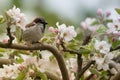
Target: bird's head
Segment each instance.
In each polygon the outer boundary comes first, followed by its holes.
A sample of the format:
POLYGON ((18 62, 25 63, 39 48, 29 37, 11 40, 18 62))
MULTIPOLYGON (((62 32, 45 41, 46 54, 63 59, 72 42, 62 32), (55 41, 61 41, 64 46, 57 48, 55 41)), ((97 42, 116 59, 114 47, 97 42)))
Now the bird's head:
POLYGON ((37 17, 32 21, 36 23, 41 23, 45 25, 48 24, 45 20, 46 19, 39 17, 37 17))

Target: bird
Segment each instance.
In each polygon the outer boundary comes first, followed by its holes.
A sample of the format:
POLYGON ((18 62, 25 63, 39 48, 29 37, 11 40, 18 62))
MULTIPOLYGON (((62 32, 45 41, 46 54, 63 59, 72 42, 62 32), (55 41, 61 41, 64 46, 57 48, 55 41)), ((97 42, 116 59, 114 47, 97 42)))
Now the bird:
POLYGON ((30 45, 36 43, 38 43, 40 39, 44 36, 45 29, 47 24, 48 24, 45 20, 45 19, 40 17, 36 17, 33 21, 25 26, 26 29, 23 31, 23 35, 22 36, 23 42, 24 40, 26 45, 30 45))

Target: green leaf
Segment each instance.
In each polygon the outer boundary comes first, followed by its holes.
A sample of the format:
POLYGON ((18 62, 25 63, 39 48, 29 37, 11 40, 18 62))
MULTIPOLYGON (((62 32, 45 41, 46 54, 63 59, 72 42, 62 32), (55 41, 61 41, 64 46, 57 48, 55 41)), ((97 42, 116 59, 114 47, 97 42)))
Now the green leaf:
POLYGON ((90 52, 94 51, 94 42, 92 41, 87 45, 80 47, 86 50, 86 51, 90 51, 90 52))
POLYGON ((115 11, 120 15, 120 9, 116 8, 115 7, 115 11))
POLYGON ((17 78, 14 80, 24 80, 24 79, 26 75, 26 73, 21 72, 17 78))
POLYGON ((96 74, 98 77, 100 75, 99 70, 98 72, 95 68, 91 68, 93 69, 90 69, 90 71, 92 74, 96 74))
POLYGON ((17 64, 18 63, 20 63, 24 62, 24 59, 23 58, 18 58, 20 59, 16 59, 17 64))
POLYGON ((15 55, 19 57, 21 57, 21 55, 19 54, 29 55, 29 52, 20 50, 16 50, 12 53, 15 55))
POLYGON ((49 57, 50 62, 51 61, 55 58, 52 54, 50 57, 49 57))
POLYGON ((96 25, 101 24, 96 20, 91 24, 92 26, 96 25))
POLYGON ((112 22, 114 21, 111 19, 106 19, 106 21, 107 23, 112 22))
POLYGON ((21 28, 17 26, 16 25, 16 30, 15 35, 17 39, 18 42, 21 42, 22 40, 22 34, 23 32, 21 28))
MULTIPOLYGON (((84 37, 84 33, 78 33, 76 37, 74 39, 79 41, 80 43, 80 40, 84 37)), ((81 32, 81 31, 80 30, 80 32, 81 32)))
POLYGON ((25 78, 29 69, 29 67, 27 67, 27 68, 20 72, 18 76, 15 80, 25 80, 25 78))
POLYGON ((0 54, 0 57, 4 56, 2 55, 4 54, 0 54))
POLYGON ((41 71, 36 71, 37 76, 38 76, 43 80, 48 80, 46 74, 39 72, 41 71))
POLYGON ((96 31, 99 33, 105 33, 107 29, 105 26, 100 26, 100 28, 96 31))
POLYGON ((76 55, 75 54, 71 54, 68 52, 64 52, 64 58, 67 59, 76 57, 76 55))
POLYGON ((80 80, 85 80, 84 76, 85 75, 81 76, 80 80))
POLYGON ((101 71, 101 75, 100 73, 101 76, 105 76, 109 73, 106 71, 101 71))
POLYGON ((112 44, 112 48, 115 48, 120 45, 120 40, 118 40, 116 39, 112 44))
POLYGON ((5 20, 1 14, 0 16, 0 24, 4 23, 5 21, 5 20))
POLYGON ((86 49, 81 49, 80 48, 79 53, 84 54, 90 54, 92 52, 90 50, 86 49))
POLYGON ((69 49, 75 50, 79 47, 80 43, 80 41, 75 40, 71 40, 69 43, 65 44, 64 45, 69 49))
POLYGON ((5 49, 1 48, 0 47, 0 52, 5 52, 5 49))

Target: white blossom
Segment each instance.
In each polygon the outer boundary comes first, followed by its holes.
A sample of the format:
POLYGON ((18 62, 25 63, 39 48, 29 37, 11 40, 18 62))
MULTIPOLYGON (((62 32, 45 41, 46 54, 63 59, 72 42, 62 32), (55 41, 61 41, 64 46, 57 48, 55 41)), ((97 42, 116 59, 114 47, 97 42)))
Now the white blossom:
POLYGON ((120 36, 120 22, 118 21, 112 21, 114 22, 110 23, 107 24, 108 28, 107 32, 114 34, 116 36, 120 36))
POLYGON ((105 41, 100 41, 96 40, 95 43, 94 48, 95 46, 95 49, 101 53, 105 54, 109 52, 110 50, 111 45, 105 41))
POLYGON ((31 57, 26 58, 24 62, 23 61, 22 65, 27 66, 32 64, 36 64, 37 62, 37 58, 35 57, 29 56, 31 57))
POLYGON ((0 75, 1 73, 0 77, 8 78, 12 79, 16 79, 16 78, 19 74, 20 71, 18 69, 19 64, 14 64, 12 65, 3 65, 3 68, 0 68, 0 75))
POLYGON ((100 26, 98 25, 91 25, 97 20, 94 18, 86 18, 86 20, 82 22, 81 23, 82 28, 86 30, 88 29, 89 31, 96 32, 96 30, 98 30, 100 26))
POLYGON ((66 41, 71 41, 75 36, 76 38, 77 34, 74 28, 74 26, 68 26, 67 28, 65 24, 63 24, 59 25, 58 21, 56 24, 58 28, 60 35, 60 37, 66 41))
POLYGON ((97 69, 100 70, 102 69, 106 71, 107 70, 109 70, 109 63, 113 62, 112 61, 111 59, 115 56, 111 53, 106 54, 104 57, 98 55, 94 57, 96 58, 94 58, 95 60, 97 65, 97 69))
POLYGON ((13 21, 10 22, 15 25, 20 27, 21 29, 25 30, 25 27, 27 19, 26 18, 24 13, 21 13, 20 9, 18 7, 17 9, 15 5, 13 8, 8 10, 7 13, 7 15, 11 18, 9 19, 13 21))

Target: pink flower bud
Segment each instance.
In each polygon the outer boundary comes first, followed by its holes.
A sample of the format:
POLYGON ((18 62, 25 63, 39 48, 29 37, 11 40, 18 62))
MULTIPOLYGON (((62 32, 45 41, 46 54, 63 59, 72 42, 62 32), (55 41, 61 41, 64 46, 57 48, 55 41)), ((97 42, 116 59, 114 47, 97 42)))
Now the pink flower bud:
POLYGON ((33 76, 35 72, 33 71, 35 70, 30 69, 29 71, 29 75, 32 76, 33 76))
POLYGON ((49 27, 48 31, 53 32, 56 30, 52 27, 49 27))
POLYGON ((87 26, 85 22, 81 22, 81 24, 80 24, 83 29, 86 30, 87 30, 88 27, 87 26))
POLYGON ((107 37, 108 36, 112 33, 110 30, 107 30, 106 33, 107 37))
POLYGON ((6 38, 5 38, 1 41, 4 43, 8 43, 8 39, 6 38))
POLYGON ((59 45, 61 44, 61 43, 59 39, 55 42, 59 45))
POLYGON ((109 17, 111 14, 111 12, 109 11, 106 12, 106 17, 109 17))
POLYGON ((57 34, 59 32, 58 28, 55 28, 55 33, 57 34))
POLYGON ((17 68, 21 71, 23 71, 25 68, 25 66, 23 65, 21 65, 17 68))
POLYGON ((115 31, 112 33, 116 36, 120 36, 120 32, 116 31, 115 31))
POLYGON ((111 41, 114 42, 115 40, 115 38, 112 38, 111 41))
POLYGON ((97 11, 98 16, 102 16, 103 15, 103 11, 100 7, 97 11))
POLYGON ((118 17, 118 21, 120 22, 120 17, 118 17))
POLYGON ((97 74, 94 74, 92 78, 90 80, 96 79, 98 77, 97 74))

